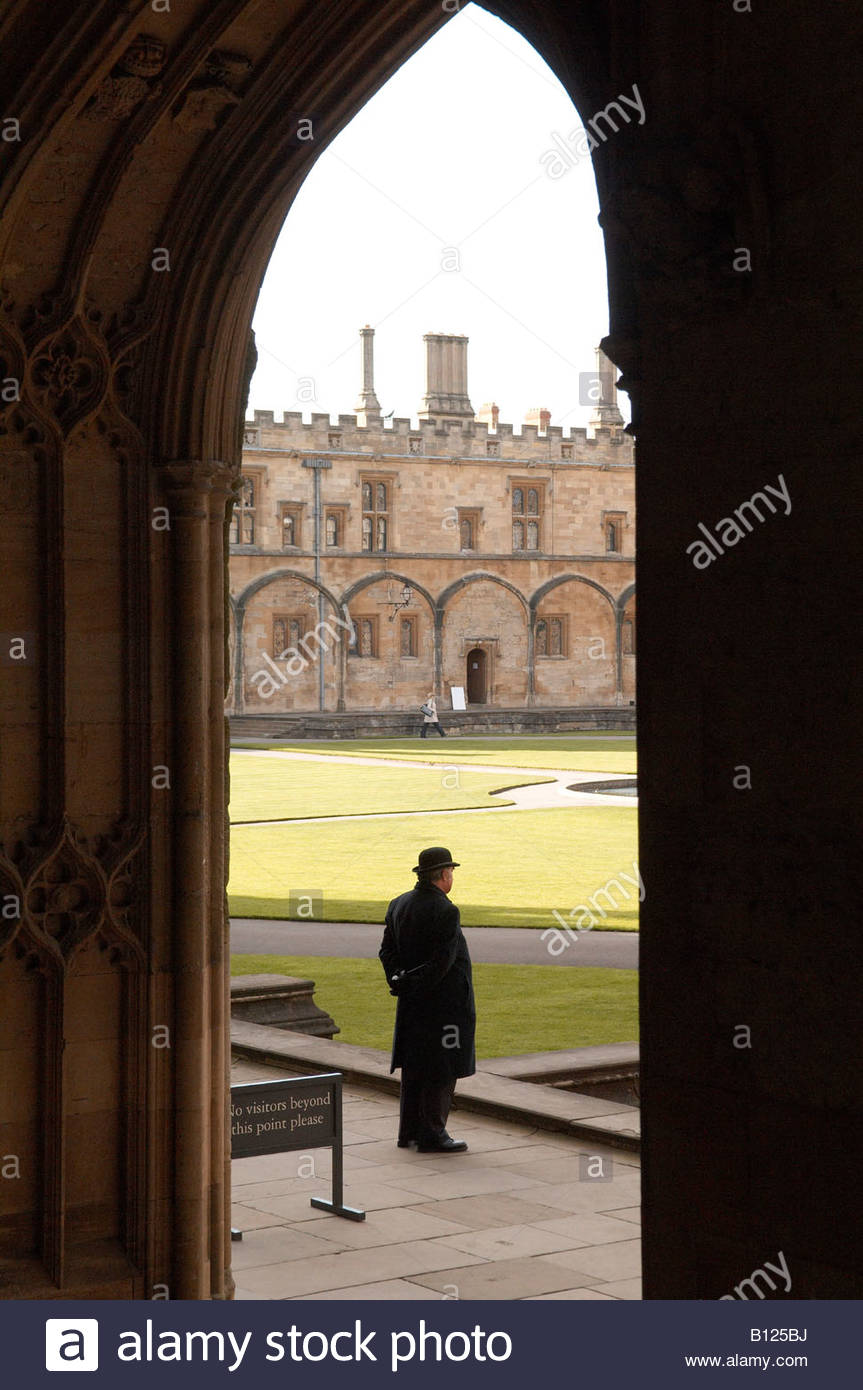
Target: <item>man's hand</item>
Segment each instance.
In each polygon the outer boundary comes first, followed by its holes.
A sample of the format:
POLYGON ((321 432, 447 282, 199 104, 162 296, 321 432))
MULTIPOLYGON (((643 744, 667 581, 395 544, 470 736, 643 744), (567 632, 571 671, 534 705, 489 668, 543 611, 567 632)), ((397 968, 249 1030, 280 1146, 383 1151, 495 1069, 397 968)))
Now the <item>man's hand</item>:
POLYGON ((426 972, 426 967, 424 965, 408 971, 402 969, 389 978, 390 994, 396 997, 410 997, 416 994, 424 979, 426 972))

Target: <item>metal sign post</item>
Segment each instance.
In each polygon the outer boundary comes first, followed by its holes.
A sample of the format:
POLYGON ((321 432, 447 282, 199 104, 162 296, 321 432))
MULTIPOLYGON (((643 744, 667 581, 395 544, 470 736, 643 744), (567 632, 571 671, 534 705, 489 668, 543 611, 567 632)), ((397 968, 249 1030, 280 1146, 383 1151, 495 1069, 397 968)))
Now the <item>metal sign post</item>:
MULTIPOLYGON (((337 1072, 234 1085, 230 1089, 232 1159, 329 1146, 332 1154, 332 1199, 310 1198, 311 1205, 353 1221, 365 1221, 366 1211, 345 1206, 343 1200, 343 1141, 342 1074, 337 1072)), ((232 1228, 232 1239, 242 1239, 242 1232, 232 1228)))

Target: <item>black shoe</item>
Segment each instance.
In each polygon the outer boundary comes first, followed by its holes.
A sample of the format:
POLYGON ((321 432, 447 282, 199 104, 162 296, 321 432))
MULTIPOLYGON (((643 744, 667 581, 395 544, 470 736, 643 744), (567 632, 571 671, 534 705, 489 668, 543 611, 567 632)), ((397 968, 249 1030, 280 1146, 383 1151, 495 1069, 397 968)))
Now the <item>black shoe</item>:
POLYGON ((400 1138, 397 1142, 397 1146, 400 1148, 415 1148, 418 1142, 414 1139, 406 1140, 400 1138))
POLYGON ((467 1142, 452 1139, 447 1137, 429 1144, 417 1144, 417 1150, 421 1153, 458 1153, 467 1151, 468 1147, 467 1142))

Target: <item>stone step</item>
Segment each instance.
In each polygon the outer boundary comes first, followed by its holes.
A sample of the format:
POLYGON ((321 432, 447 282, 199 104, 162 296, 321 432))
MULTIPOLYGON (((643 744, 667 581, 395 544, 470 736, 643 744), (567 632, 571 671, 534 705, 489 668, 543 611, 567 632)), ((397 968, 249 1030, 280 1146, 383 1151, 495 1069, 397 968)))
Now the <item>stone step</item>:
POLYGON ((340 1030, 330 1015, 313 1002, 315 981, 275 974, 232 976, 230 987, 231 1011, 232 1018, 330 1039, 340 1030))
MULTIPOLYGON (((640 1113, 637 1107, 528 1082, 492 1072, 482 1062, 474 1076, 459 1081, 454 1108, 492 1116, 633 1151, 640 1152, 640 1113)), ((232 1018, 231 1041, 233 1054, 298 1075, 308 1075, 320 1071, 341 1071, 346 1081, 398 1095, 400 1078, 389 1071, 389 1052, 323 1039, 232 1018)))

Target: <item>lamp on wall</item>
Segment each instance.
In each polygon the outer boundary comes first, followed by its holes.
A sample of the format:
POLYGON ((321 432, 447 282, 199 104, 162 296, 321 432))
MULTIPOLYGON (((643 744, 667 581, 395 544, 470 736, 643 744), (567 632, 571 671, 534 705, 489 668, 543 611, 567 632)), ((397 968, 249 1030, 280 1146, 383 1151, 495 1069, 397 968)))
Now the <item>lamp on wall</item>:
POLYGON ((389 620, 390 622, 394 621, 395 617, 399 611, 407 607, 411 603, 413 596, 413 590, 406 582, 401 589, 401 600, 397 601, 390 598, 393 608, 389 620))

